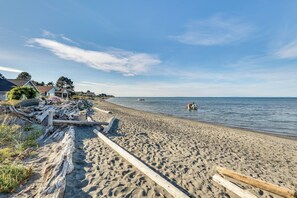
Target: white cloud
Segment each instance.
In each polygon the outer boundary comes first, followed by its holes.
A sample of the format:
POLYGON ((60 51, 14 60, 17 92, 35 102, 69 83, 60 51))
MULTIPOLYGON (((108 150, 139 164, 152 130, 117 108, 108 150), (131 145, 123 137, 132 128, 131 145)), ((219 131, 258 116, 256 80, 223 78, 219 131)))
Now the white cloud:
POLYGON ((169 37, 185 44, 209 46, 214 45, 221 45, 230 43, 244 40, 254 29, 251 25, 243 23, 236 19, 226 19, 220 16, 215 16, 205 20, 198 20, 188 24, 186 28, 186 32, 176 36, 169 37))
POLYGON ((57 56, 63 59, 85 64, 90 67, 100 70, 108 72, 113 71, 121 73, 126 76, 132 76, 144 73, 149 71, 150 67, 158 64, 162 62, 156 57, 152 55, 144 53, 135 53, 127 51, 120 50, 114 51, 97 51, 87 50, 65 44, 52 40, 40 38, 34 38, 29 41, 30 44, 37 44, 40 46, 49 50, 57 56))
POLYGON ((0 71, 3 71, 16 73, 20 73, 23 71, 9 67, 0 66, 0 71))
POLYGON ((297 40, 295 40, 290 43, 284 46, 279 50, 276 53, 276 55, 280 58, 297 58, 297 40))

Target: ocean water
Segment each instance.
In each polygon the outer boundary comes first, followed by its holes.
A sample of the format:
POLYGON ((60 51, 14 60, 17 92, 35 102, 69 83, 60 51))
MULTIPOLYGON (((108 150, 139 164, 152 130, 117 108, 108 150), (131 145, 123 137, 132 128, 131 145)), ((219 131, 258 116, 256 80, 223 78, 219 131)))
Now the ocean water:
POLYGON ((138 101, 138 98, 132 97, 117 97, 109 99, 110 102, 127 107, 151 112, 160 113, 173 116, 206 122, 241 128, 249 129, 261 132, 270 133, 281 135, 297 137, 297 98, 263 98, 229 97, 144 97, 145 101, 138 101), (186 106, 189 102, 194 102, 198 104, 198 111, 187 111, 186 106))

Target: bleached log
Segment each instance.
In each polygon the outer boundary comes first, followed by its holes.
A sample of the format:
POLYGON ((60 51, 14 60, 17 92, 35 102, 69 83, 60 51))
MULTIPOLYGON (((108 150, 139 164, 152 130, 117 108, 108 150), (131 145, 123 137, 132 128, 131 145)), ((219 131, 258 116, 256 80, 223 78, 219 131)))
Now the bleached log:
POLYGON ((84 121, 68 120, 53 120, 53 125, 69 124, 72 125, 91 125, 89 126, 96 125, 109 125, 109 123, 107 122, 92 122, 84 121))
POLYGON ((115 120, 115 117, 113 117, 109 119, 108 124, 109 122, 108 126, 107 126, 103 129, 103 133, 108 133, 110 130, 115 120))
POLYGON ((54 110, 54 107, 49 107, 47 110, 43 111, 41 115, 36 116, 36 119, 41 122, 43 122, 43 121, 49 114, 49 112, 54 110))
POLYGON ((227 189, 237 195, 242 198, 257 198, 257 197, 248 191, 242 189, 236 185, 225 179, 219 175, 217 174, 216 173, 213 177, 213 180, 227 189))
POLYGON ((111 114, 113 112, 109 111, 103 110, 96 107, 94 107, 94 109, 104 113, 111 114))
POLYGON ((30 120, 29 119, 30 116, 27 114, 23 112, 19 111, 13 106, 9 106, 10 111, 15 114, 20 118, 30 123, 34 123, 30 120))
POLYGON ((63 139, 60 143, 60 146, 56 149, 58 150, 58 154, 54 157, 52 162, 47 166, 45 167, 43 177, 43 181, 44 181, 40 187, 38 194, 38 197, 53 197, 58 198, 63 197, 66 185, 66 175, 70 173, 74 168, 72 160, 72 155, 75 149, 74 142, 75 137, 75 133, 73 127, 70 127, 68 131, 66 131, 63 139), (61 152, 58 148, 62 148, 61 152))
POLYGON ((61 136, 64 132, 59 129, 55 131, 44 140, 43 142, 46 143, 50 140, 60 135, 61 133, 61 136))
POLYGON ((189 196, 184 192, 165 179, 142 162, 128 152, 111 140, 97 130, 95 128, 94 132, 98 135, 98 137, 102 140, 115 151, 126 160, 133 165, 143 173, 146 175, 159 185, 169 192, 173 197, 180 198, 188 198, 189 196))
POLYGON ((13 106, 9 106, 10 111, 11 111, 17 114, 24 116, 28 118, 30 117, 29 114, 27 114, 23 112, 18 110, 13 106))
POLYGON ((48 112, 48 126, 51 127, 53 126, 53 121, 54 111, 52 110, 48 112))
POLYGON ((247 176, 241 174, 231 170, 221 167, 217 167, 217 171, 219 174, 227 176, 236 180, 253 186, 273 193, 284 197, 291 198, 297 197, 297 192, 294 191, 287 188, 282 187, 257 179, 247 176))

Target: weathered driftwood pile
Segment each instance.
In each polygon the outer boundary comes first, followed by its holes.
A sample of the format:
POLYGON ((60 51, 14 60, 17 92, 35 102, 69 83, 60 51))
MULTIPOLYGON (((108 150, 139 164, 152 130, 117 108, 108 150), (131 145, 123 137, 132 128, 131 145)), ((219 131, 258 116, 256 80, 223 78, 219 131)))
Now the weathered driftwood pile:
POLYGON ((47 164, 43 170, 41 183, 37 186, 34 184, 30 185, 16 196, 24 197, 29 191, 34 189, 34 195, 38 197, 63 197, 66 185, 66 175, 70 173, 73 169, 72 158, 72 154, 75 149, 74 143, 75 139, 75 132, 73 126, 71 126, 71 122, 76 122, 80 123, 79 119, 82 112, 86 118, 87 110, 93 105, 89 102, 80 100, 78 101, 71 101, 55 105, 44 102, 40 103, 38 106, 22 107, 17 108, 14 106, 9 106, 8 108, 10 112, 27 121, 33 123, 37 123, 45 126, 45 133, 37 140, 42 144, 54 141, 56 145, 50 151, 55 155, 48 154, 47 164), (48 124, 49 120, 53 123, 58 122, 62 122, 62 124, 58 124, 54 126, 48 124))
POLYGON ((49 111, 54 111, 55 113, 54 117, 55 119, 66 120, 77 120, 79 119, 81 114, 86 114, 86 110, 92 107, 92 103, 86 100, 79 100, 77 101, 70 101, 60 104, 55 105, 51 104, 47 104, 47 102, 45 101, 40 102, 39 106, 22 107, 18 109, 17 108, 13 106, 9 106, 10 111, 18 116, 31 122, 36 122, 42 124, 46 124, 44 122, 49 113, 49 111))

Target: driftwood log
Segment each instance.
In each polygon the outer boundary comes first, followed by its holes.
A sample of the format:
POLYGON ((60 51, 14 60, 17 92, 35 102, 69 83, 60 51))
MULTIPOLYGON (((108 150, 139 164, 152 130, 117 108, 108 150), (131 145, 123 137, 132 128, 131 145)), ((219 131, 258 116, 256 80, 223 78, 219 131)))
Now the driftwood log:
POLYGON ((294 191, 287 188, 281 187, 274 184, 269 183, 264 181, 247 176, 241 174, 231 170, 221 167, 217 167, 217 171, 219 174, 227 176, 233 179, 244 183, 270 192, 287 198, 295 198, 297 197, 297 193, 294 191))
POLYGON ((63 197, 66 185, 66 174, 69 174, 74 168, 72 161, 72 155, 75 149, 74 142, 75 136, 75 132, 73 127, 69 127, 65 133, 64 137, 56 149, 57 154, 49 164, 49 165, 45 167, 43 177, 43 182, 40 188, 38 193, 38 197, 53 197, 58 198, 63 197))
POLYGON ((51 106, 49 106, 47 110, 46 108, 45 112, 44 110, 41 115, 37 115, 36 118, 40 123, 42 123, 44 119, 48 116, 50 111, 54 111, 55 107, 51 106))
POLYGON ((95 129, 94 131, 98 136, 101 140, 102 140, 115 151, 126 160, 133 165, 139 170, 150 178, 159 185, 169 192, 173 197, 178 198, 188 198, 189 196, 184 192, 168 181, 149 167, 121 147, 114 142, 112 141, 100 132, 99 131, 95 129))
POLYGON ((237 195, 242 198, 257 198, 257 197, 248 191, 243 189, 242 189, 236 185, 225 179, 219 175, 217 174, 216 173, 213 177, 213 180, 227 189, 237 195))
POLYGON ((107 122, 93 122, 83 121, 67 120, 53 120, 53 125, 61 125, 65 124, 74 125, 87 125, 91 126, 96 125, 109 125, 109 123, 107 122))
POLYGON ((111 114, 113 112, 109 111, 103 110, 96 107, 93 108, 96 110, 104 113, 111 114))
POLYGON ((21 118, 21 119, 26 121, 30 123, 34 123, 30 120, 30 116, 27 114, 23 112, 19 111, 13 106, 9 106, 9 110, 18 117, 21 118))
POLYGON ((110 118, 108 122, 109 124, 103 129, 103 133, 108 133, 110 131, 115 120, 115 117, 111 117, 113 118, 110 118))

